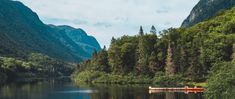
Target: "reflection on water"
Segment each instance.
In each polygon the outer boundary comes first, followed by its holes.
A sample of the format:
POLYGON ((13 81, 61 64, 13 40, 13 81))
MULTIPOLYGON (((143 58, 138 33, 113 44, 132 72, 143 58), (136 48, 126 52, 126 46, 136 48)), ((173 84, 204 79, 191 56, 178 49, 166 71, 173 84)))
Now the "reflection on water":
POLYGON ((36 82, 38 83, 34 83, 20 84, 22 83, 14 84, 10 84, 2 86, 0 86, 0 99, 203 99, 202 97, 202 93, 196 93, 198 94, 193 93, 185 94, 186 93, 163 92, 159 93, 149 94, 148 85, 136 85, 132 86, 126 85, 84 85, 76 86, 74 85, 70 82, 36 82))
POLYGON ((90 99, 90 97, 89 92, 85 89, 79 88, 74 86, 70 83, 66 83, 60 82, 61 83, 47 82, 37 82, 39 83, 21 84, 11 84, 0 87, 0 99, 90 99), (65 92, 67 91, 75 91, 73 90, 78 90, 82 92, 80 93, 67 93, 65 92), (89 93, 85 93, 86 90, 89 93), (60 92, 64 92, 66 93, 62 93, 58 93, 60 92))
POLYGON ((203 93, 203 90, 149 90, 149 94, 153 94, 156 93, 154 94, 159 93, 163 93, 161 92, 170 93, 177 93, 175 92, 180 93, 186 93, 184 94, 195 93, 196 94, 203 93))
POLYGON ((92 99, 203 99, 202 97, 202 93, 196 93, 198 94, 192 93, 185 94, 184 92, 165 92, 155 93, 149 94, 148 85, 142 85, 128 86, 124 86, 112 85, 114 86, 108 85, 110 86, 105 86, 95 87, 101 92, 97 93, 92 93, 91 96, 92 99))
POLYGON ((186 94, 182 93, 170 93, 172 92, 168 93, 167 92, 165 93, 160 93, 153 95, 152 95, 150 99, 203 99, 202 94, 202 93, 195 94, 193 93, 186 94))
POLYGON ((95 90, 75 90, 73 91, 59 91, 55 93, 95 93, 99 91, 95 90))

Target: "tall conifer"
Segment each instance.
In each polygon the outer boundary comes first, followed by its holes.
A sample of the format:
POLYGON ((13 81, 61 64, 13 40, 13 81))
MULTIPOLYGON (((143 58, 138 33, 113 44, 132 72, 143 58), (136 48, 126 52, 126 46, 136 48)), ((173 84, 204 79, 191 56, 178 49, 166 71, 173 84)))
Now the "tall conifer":
POLYGON ((171 43, 169 43, 167 53, 166 63, 165 70, 166 74, 171 76, 175 74, 176 71, 174 62, 173 61, 173 55, 172 50, 171 43))

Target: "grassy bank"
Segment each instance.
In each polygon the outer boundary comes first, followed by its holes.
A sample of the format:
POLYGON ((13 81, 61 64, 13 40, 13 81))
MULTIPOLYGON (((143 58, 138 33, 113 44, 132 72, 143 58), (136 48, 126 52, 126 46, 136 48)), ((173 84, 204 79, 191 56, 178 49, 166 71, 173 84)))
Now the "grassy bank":
POLYGON ((183 86, 187 85, 192 86, 196 85, 197 86, 204 86, 203 83, 194 83, 189 80, 188 79, 183 77, 182 75, 168 76, 161 72, 156 74, 154 76, 138 75, 130 73, 128 74, 116 74, 93 71, 82 71, 84 72, 74 73, 72 76, 72 80, 76 83, 84 83, 103 84, 148 84, 159 85, 163 87, 168 87, 183 86))

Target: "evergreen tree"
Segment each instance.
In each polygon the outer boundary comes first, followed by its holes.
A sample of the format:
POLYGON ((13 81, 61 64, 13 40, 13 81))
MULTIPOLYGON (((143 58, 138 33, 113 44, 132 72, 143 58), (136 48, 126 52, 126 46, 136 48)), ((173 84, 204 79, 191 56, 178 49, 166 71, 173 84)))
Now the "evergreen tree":
POLYGON ((172 58, 173 56, 172 50, 171 43, 169 43, 167 53, 166 63, 165 70, 166 74, 171 76, 175 74, 176 72, 175 64, 174 63, 172 58))
POLYGON ((100 71, 106 72, 110 72, 110 67, 108 63, 108 55, 105 45, 104 47, 100 53, 98 55, 97 64, 96 65, 98 66, 97 70, 100 71))
POLYGON ((89 69, 92 70, 96 71, 98 67, 97 65, 98 53, 95 48, 92 55, 92 59, 91 60, 87 62, 88 66, 89 69))
POLYGON ((131 43, 126 43, 122 45, 121 53, 123 64, 123 70, 125 74, 132 72, 134 70, 136 63, 136 55, 135 50, 136 52, 136 46, 138 45, 131 43))
POLYGON ((150 32, 152 34, 156 35, 157 32, 155 27, 153 26, 152 25, 150 32))
POLYGON ((204 48, 202 47, 200 47, 199 52, 200 53, 199 58, 199 64, 201 65, 200 68, 201 68, 200 73, 203 75, 201 76, 205 76, 207 74, 210 67, 209 68, 210 64, 208 64, 208 57, 207 59, 208 55, 206 53, 204 48))
POLYGON ((109 49, 108 54, 108 61, 111 67, 111 71, 115 73, 122 73, 123 69, 123 67, 122 69, 123 65, 121 55, 121 50, 120 52, 121 49, 117 46, 119 45, 112 44, 109 49))
POLYGON ((115 43, 116 39, 113 37, 112 36, 111 43, 111 44, 115 43))
POLYGON ((201 53, 199 52, 201 52, 198 44, 198 40, 194 40, 196 41, 193 41, 193 44, 191 50, 190 49, 191 54, 190 61, 189 60, 190 67, 188 69, 188 76, 189 76, 191 80, 196 81, 198 81, 202 79, 203 73, 203 68, 201 64, 200 59, 201 53))
POLYGON ((136 68, 138 73, 145 74, 148 72, 148 60, 146 60, 148 57, 147 51, 146 47, 147 49, 146 44, 146 40, 144 36, 140 36, 139 39, 138 47, 137 52, 137 56, 136 54, 137 58, 137 67, 136 68))
POLYGON ((146 41, 145 45, 146 44, 145 46, 147 51, 147 54, 150 55, 152 55, 150 54, 154 51, 157 51, 155 50, 159 48, 155 48, 155 45, 158 39, 157 40, 157 35, 145 35, 144 39, 145 38, 146 39, 145 43, 146 41))
POLYGON ((153 75, 159 70, 161 69, 158 67, 158 65, 157 60, 158 62, 157 57, 157 56, 155 52, 153 51, 150 56, 149 61, 149 70, 151 75, 153 75))
POLYGON ((139 35, 142 36, 144 35, 144 32, 142 26, 140 26, 139 35))
POLYGON ((179 66, 179 72, 185 72, 187 68, 188 64, 187 54, 184 48, 182 46, 180 52, 179 66))

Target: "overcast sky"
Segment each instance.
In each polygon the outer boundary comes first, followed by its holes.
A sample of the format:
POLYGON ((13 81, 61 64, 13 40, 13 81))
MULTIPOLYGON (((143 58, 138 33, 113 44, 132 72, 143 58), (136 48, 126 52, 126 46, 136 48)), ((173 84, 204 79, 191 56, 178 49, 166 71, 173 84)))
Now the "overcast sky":
POLYGON ((113 36, 115 37, 119 37, 123 35, 137 35, 140 25, 143 25, 145 32, 149 32, 151 25, 155 25, 158 31, 172 27, 179 27, 183 21, 189 14, 191 10, 196 4, 200 0, 18 0, 23 2, 27 6, 37 13, 42 21, 47 24, 64 25, 68 25, 72 26, 76 28, 81 28, 85 30, 88 34, 94 36, 99 42, 102 46, 104 45, 109 46, 110 40, 113 36))

